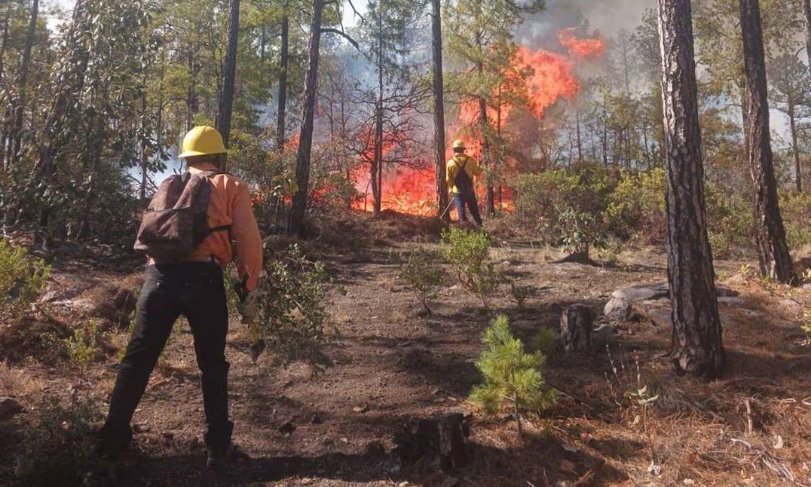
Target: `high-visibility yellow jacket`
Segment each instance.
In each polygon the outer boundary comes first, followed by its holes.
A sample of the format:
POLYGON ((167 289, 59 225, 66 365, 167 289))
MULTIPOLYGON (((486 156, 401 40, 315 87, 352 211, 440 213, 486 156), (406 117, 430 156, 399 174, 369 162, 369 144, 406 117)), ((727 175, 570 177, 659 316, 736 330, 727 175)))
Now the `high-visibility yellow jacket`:
POLYGON ((482 170, 477 160, 465 154, 456 154, 446 163, 446 183, 451 194, 458 194, 459 192, 454 183, 456 175, 460 167, 463 167, 465 171, 472 180, 481 174, 482 170))

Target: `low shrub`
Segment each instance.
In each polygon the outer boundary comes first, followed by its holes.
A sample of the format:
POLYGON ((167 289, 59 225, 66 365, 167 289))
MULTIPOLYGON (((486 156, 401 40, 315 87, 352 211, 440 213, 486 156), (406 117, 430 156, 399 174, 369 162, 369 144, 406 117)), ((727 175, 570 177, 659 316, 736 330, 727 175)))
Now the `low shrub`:
POLYGON ((36 409, 36 417, 31 428, 24 433, 15 462, 15 476, 19 486, 103 485, 103 466, 94 451, 93 437, 94 425, 103 417, 97 405, 92 399, 75 399, 67 406, 61 405, 57 399, 48 396, 36 409))
POLYGON ((0 237, 0 319, 7 319, 16 318, 27 309, 29 305, 35 301, 44 288, 50 273, 50 268, 42 259, 34 259, 28 256, 24 248, 15 246, 0 237))
POLYGON ((428 314, 433 314, 428 304, 428 299, 435 297, 438 288, 443 284, 445 275, 443 269, 439 264, 438 259, 436 255, 423 249, 421 249, 410 253, 405 263, 401 266, 400 277, 406 281, 410 289, 414 292, 420 303, 424 312, 428 314))
POLYGON ((269 347, 285 363, 301 360, 319 366, 328 365, 329 361, 322 351, 323 346, 326 340, 325 329, 328 317, 325 308, 327 278, 323 263, 310 261, 302 253, 297 244, 291 244, 286 251, 266 251, 264 268, 266 275, 260 279, 256 292, 258 293, 256 320, 259 330, 269 347))
POLYGON ((490 239, 486 233, 479 231, 469 231, 455 226, 443 231, 441 238, 441 253, 443 257, 451 266, 459 281, 462 286, 481 300, 485 308, 489 307, 488 298, 497 287, 499 279, 493 263, 489 261, 490 239))
POLYGON ((605 241, 606 233, 605 213, 608 203, 608 196, 614 188, 608 172, 599 167, 588 165, 576 169, 547 171, 535 174, 523 174, 516 179, 516 207, 519 220, 528 228, 534 228, 544 242, 551 245, 562 246, 574 255, 588 259, 590 247, 601 247, 605 241))

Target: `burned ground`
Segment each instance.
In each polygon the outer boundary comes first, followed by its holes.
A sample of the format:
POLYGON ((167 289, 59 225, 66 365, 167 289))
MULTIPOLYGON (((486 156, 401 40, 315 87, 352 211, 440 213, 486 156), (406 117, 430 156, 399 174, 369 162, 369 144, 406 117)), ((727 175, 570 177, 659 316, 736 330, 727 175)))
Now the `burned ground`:
MULTIPOLYGON (((506 415, 483 418, 465 398, 479 378, 474 362, 481 351, 480 334, 495 312, 509 315, 513 331, 531 347, 540 327, 557 327, 562 309, 571 303, 586 303, 599 312, 613 290, 631 285, 662 282, 666 276, 664 255, 651 248, 628 251, 599 266, 555 262, 562 254, 521 242, 500 241, 490 254, 503 274, 534 290, 520 309, 503 283, 489 311, 448 277, 448 284, 432 302, 434 316, 420 317, 416 298, 397 277, 403 255, 419 246, 435 247, 436 233, 408 233, 384 219, 375 241, 349 252, 311 243, 304 248, 325 260, 336 281, 328 297, 332 328, 327 352, 334 364, 320 373, 302 364, 280 367, 267 355, 254 366, 246 353, 248 331, 234 318, 227 353, 231 364, 230 391, 236 443, 251 457, 226 474, 213 476, 203 473, 202 400, 188 325, 179 322, 136 415, 135 447, 105 481, 111 485, 309 485, 450 486, 641 485, 805 485, 811 483, 811 389, 806 385, 811 366, 810 350, 797 344, 803 338, 792 305, 734 277, 740 262, 717 262, 718 275, 741 294, 741 301, 721 306, 728 366, 723 377, 708 384, 674 375, 668 357, 670 329, 644 320, 619 323, 607 346, 575 355, 550 354, 545 373, 548 383, 561 390, 556 406, 528 422, 524 439, 517 435, 514 422, 506 415), (410 419, 458 410, 473 415, 471 436, 475 459, 469 466, 443 474, 400 469, 393 437, 410 419), (659 396, 647 409, 627 395, 646 386, 648 397, 659 396)), ((0 395, 15 395, 28 411, 2 423, 2 436, 9 445, 35 424, 38 396, 107 398, 115 378, 116 349, 125 343, 127 333, 110 324, 105 338, 111 350, 83 373, 59 355, 47 359, 3 350, 9 361, 0 372, 0 395)), ((65 283, 43 304, 52 320, 69 329, 92 317, 93 306, 81 304, 99 294, 100 285, 136 289, 141 271, 133 264, 103 271, 75 265, 56 267, 53 281, 65 283)), ((2 485, 11 481, 14 447, 0 454, 2 485)))

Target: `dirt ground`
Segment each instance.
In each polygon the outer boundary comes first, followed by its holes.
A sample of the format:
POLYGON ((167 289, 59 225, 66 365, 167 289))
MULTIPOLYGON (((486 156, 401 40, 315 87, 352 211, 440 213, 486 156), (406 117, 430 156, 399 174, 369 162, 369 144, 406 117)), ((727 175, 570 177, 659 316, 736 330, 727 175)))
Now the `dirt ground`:
MULTIPOLYGON (((517 306, 506 283, 499 288, 489 311, 448 277, 448 284, 431 303, 435 315, 422 318, 414 295, 398 277, 401 254, 419 246, 436 247, 431 237, 425 243, 385 240, 358 250, 322 253, 336 281, 327 298, 332 328, 327 354, 335 363, 319 374, 303 364, 280 368, 267 355, 254 365, 247 354, 247 329, 233 319, 227 353, 231 365, 230 394, 235 443, 251 458, 216 476, 204 472, 202 396, 188 326, 179 322, 134 419, 136 427, 134 447, 116 471, 114 484, 128 486, 270 485, 291 486, 425 486, 748 485, 811 485, 811 349, 799 345, 804 336, 790 304, 734 277, 741 262, 715 262, 719 280, 742 294, 743 303, 721 304, 727 367, 722 378, 706 383, 675 376, 668 358, 670 330, 645 320, 618 323, 607 345, 594 347, 590 353, 551 354, 544 373, 547 382, 561 390, 557 404, 540 417, 528 418, 523 439, 509 416, 483 417, 465 398, 480 379, 474 363, 481 351, 480 334, 495 313, 508 314, 513 331, 530 346, 540 327, 558 328, 561 310, 571 303, 585 303, 599 311, 616 288, 666 281, 665 255, 654 249, 634 249, 612 257, 597 256, 598 266, 553 262, 563 254, 521 241, 497 241, 491 256, 505 276, 535 290, 522 309, 517 306), (412 419, 452 411, 472 414, 471 435, 475 461, 457 471, 426 473, 401 469, 394 450, 394 434, 412 419), (645 387, 647 396, 658 398, 645 408, 627 394, 645 387)), ((63 359, 53 366, 31 357, 10 360, 2 375, 19 374, 17 397, 29 411, 12 420, 14 427, 25 428, 39 394, 107 398, 115 378, 116 350, 126 342, 125 332, 110 335, 110 352, 84 373, 63 359)), ((50 302, 51 317, 72 327, 71 315, 58 304, 78 300, 103 282, 137 290, 141 271, 136 260, 102 270, 65 265, 56 267, 53 278, 64 290, 86 281, 84 294, 50 302)), ((14 448, 0 456, 6 480, 14 448)))

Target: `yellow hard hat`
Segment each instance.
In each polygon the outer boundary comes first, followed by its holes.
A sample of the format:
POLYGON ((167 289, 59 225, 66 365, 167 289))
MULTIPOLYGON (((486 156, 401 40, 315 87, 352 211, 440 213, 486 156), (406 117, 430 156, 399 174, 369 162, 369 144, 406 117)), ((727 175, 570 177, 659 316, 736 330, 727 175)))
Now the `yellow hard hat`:
POLYGON ((185 136, 181 145, 181 152, 178 157, 183 158, 206 155, 222 154, 227 152, 221 134, 215 128, 208 126, 197 126, 190 130, 185 136))
POLYGON ((463 140, 459 139, 453 142, 452 147, 455 151, 457 149, 465 150, 466 146, 463 140))

